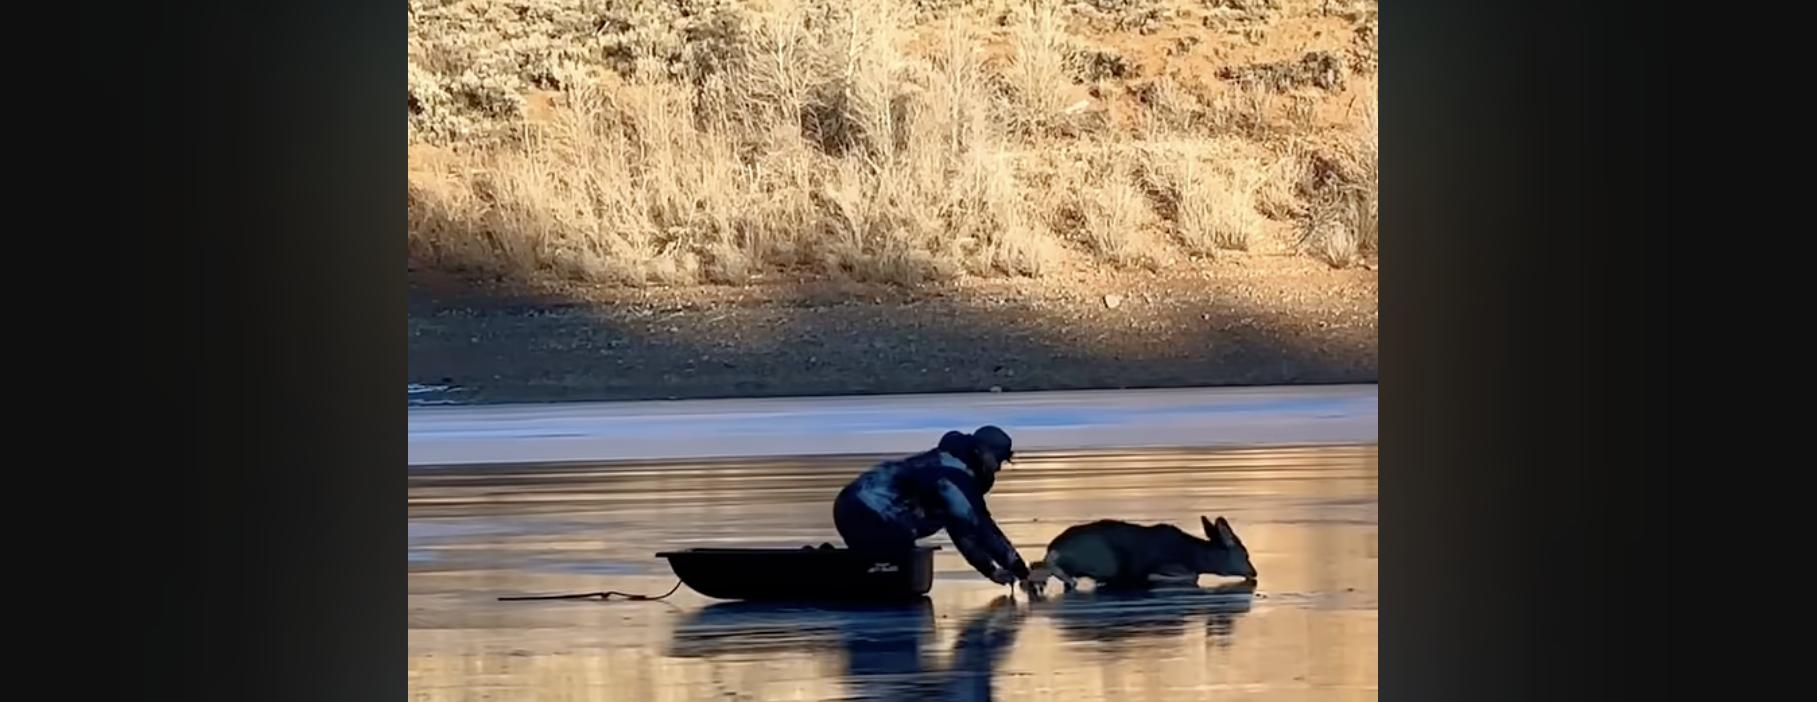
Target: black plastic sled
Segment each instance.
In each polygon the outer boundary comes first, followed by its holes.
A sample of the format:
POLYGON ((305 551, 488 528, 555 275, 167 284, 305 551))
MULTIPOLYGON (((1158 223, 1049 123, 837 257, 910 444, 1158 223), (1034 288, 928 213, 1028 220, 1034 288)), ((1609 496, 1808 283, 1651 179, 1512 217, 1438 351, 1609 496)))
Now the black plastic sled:
POLYGON ((880 553, 860 552, 824 545, 820 547, 782 548, 698 548, 658 553, 656 557, 665 558, 681 581, 696 592, 715 599, 758 601, 819 602, 887 601, 912 600, 928 594, 933 582, 933 553, 939 546, 917 546, 913 551, 880 553))

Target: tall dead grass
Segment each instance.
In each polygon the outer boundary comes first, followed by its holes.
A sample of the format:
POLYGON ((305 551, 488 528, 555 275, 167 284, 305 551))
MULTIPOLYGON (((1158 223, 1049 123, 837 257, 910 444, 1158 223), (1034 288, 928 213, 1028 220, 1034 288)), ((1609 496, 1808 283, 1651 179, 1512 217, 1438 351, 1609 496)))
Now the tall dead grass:
POLYGON ((1034 136, 1064 133, 1069 125, 1067 88, 1072 85, 1072 75, 1068 65, 1069 40, 1056 2, 1042 2, 1025 9, 1017 21, 1012 41, 1013 49, 999 78, 1002 99, 999 108, 1007 123, 1020 134, 1034 136))
POLYGON ((894 0, 859 0, 842 7, 780 0, 748 28, 726 72, 694 86, 670 79, 654 56, 641 57, 628 80, 603 80, 565 90, 553 120, 528 126, 509 146, 475 151, 413 176, 410 186, 412 252, 440 266, 535 274, 550 271, 581 280, 631 285, 742 281, 766 269, 794 269, 863 279, 914 282, 974 274, 1037 275, 1058 256, 1057 244, 1033 229, 1014 169, 1015 154, 997 125, 998 103, 969 26, 955 20, 945 25, 941 50, 929 58, 906 56, 897 50, 905 14, 894 0))
POLYGON ((1363 117, 1350 135, 1330 141, 1315 157, 1309 169, 1305 195, 1310 204, 1308 216, 1301 221, 1298 245, 1302 251, 1335 267, 1345 267, 1376 255, 1379 250, 1379 201, 1378 130, 1376 104, 1372 94, 1363 106, 1363 117))
MULTIPOLYGON (((1073 42, 1054 2, 1019 10, 1007 59, 988 63, 979 47, 984 29, 959 12, 943 18, 930 48, 906 54, 905 30, 915 19, 907 0, 776 0, 735 10, 722 0, 672 0, 712 9, 657 17, 682 29, 680 38, 636 27, 625 8, 664 3, 610 3, 613 71, 546 70, 553 107, 507 136, 413 162, 409 185, 409 238, 413 258, 435 267, 634 285, 733 283, 778 270, 907 284, 970 275, 1039 275, 1075 259, 1119 266, 1154 266, 1173 245, 1201 254, 1247 248, 1260 229, 1274 183, 1253 147, 1231 141, 1263 126, 1255 104, 1220 112, 1168 84, 1156 93, 1154 121, 1144 135, 1081 135, 1067 61, 1073 42)), ((466 98, 432 81, 412 48, 412 107, 466 98)), ((1337 238, 1316 232, 1303 237, 1308 250, 1332 248, 1337 238)))
POLYGON ((1147 146, 1142 153, 1143 178, 1150 192, 1171 223, 1176 244, 1195 255, 1214 255, 1220 251, 1247 251, 1262 232, 1266 220, 1259 210, 1258 198, 1268 170, 1255 145, 1228 138, 1205 141, 1170 141, 1147 146))

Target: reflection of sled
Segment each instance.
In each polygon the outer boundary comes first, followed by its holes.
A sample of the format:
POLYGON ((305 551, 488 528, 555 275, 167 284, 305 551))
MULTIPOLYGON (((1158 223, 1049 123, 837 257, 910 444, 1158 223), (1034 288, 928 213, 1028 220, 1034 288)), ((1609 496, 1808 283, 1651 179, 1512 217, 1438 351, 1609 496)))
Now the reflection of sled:
POLYGON ((925 595, 931 588, 933 577, 933 553, 938 546, 920 546, 908 552, 878 554, 824 546, 796 548, 700 548, 656 554, 666 559, 682 582, 703 595, 720 599, 813 602, 824 601, 868 601, 911 600, 925 595))
POLYGON ((1068 639, 1106 643, 1182 634, 1188 619, 1203 616, 1209 633, 1221 637, 1228 636, 1236 618, 1249 611, 1253 602, 1255 584, 1237 583, 1207 588, 1189 587, 1146 589, 1101 589, 1068 593, 1045 603, 1044 609, 1053 617, 1057 629, 1068 639))
POLYGON ((989 700, 996 664, 1013 643, 1023 617, 1011 598, 1004 597, 969 615, 953 645, 948 663, 942 667, 930 654, 937 638, 933 605, 924 597, 898 603, 832 603, 817 605, 736 602, 713 604, 679 621, 672 633, 669 656, 692 658, 740 658, 761 660, 779 653, 835 654, 842 658, 846 699, 871 700, 989 700))
POLYGON ((799 606, 753 602, 733 602, 710 605, 678 622, 673 632, 670 655, 678 657, 707 657, 788 652, 811 652, 870 647, 894 648, 917 654, 924 640, 933 636, 934 616, 931 601, 923 597, 894 604, 835 603, 799 606))

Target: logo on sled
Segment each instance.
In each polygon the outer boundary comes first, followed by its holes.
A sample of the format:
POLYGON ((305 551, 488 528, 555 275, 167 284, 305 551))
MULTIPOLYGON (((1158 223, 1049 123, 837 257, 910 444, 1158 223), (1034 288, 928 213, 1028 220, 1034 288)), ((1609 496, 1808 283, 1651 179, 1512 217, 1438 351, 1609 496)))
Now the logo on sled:
POLYGON ((867 573, 893 573, 899 571, 899 567, 893 563, 883 562, 872 564, 867 573))

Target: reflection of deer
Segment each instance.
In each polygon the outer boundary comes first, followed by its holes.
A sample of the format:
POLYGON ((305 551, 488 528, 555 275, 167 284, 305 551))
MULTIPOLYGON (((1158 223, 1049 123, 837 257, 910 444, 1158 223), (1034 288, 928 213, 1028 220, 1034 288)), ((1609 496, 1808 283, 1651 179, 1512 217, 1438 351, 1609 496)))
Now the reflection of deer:
POLYGON ((670 655, 681 657, 716 657, 780 651, 843 652, 845 660, 845 684, 852 699, 930 699, 990 700, 995 667, 1015 639, 1025 614, 1005 595, 972 615, 965 623, 945 669, 928 665, 923 645, 933 638, 934 618, 931 602, 924 598, 906 606, 865 606, 796 607, 740 602, 711 605, 678 623, 673 632, 670 655))
POLYGON ((1072 640, 1114 646, 1177 636, 1184 632, 1189 619, 1203 616, 1209 639, 1221 645, 1227 644, 1234 630, 1235 620, 1249 611, 1253 601, 1255 583, 1241 582, 1210 588, 1186 587, 1153 589, 1147 591, 1109 590, 1068 592, 1056 598, 1038 601, 1037 611, 1051 616, 1062 635, 1072 640))

